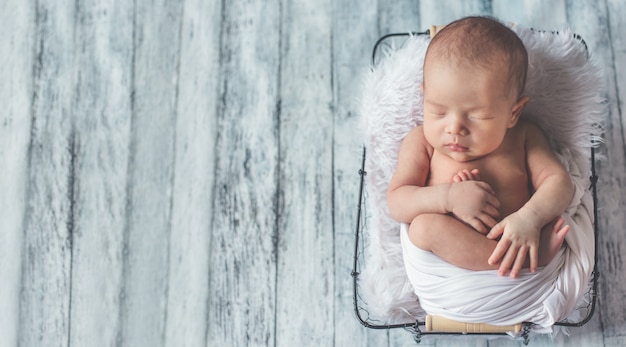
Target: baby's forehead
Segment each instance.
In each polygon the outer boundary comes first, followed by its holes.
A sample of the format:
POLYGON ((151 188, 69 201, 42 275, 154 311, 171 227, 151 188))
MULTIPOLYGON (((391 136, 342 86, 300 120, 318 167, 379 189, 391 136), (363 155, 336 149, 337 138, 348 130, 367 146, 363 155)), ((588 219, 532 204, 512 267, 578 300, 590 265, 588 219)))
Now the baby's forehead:
POLYGON ((428 63, 424 66, 423 77, 423 91, 429 90, 433 87, 441 91, 441 88, 449 88, 449 83, 462 86, 465 88, 473 88, 479 85, 486 86, 493 92, 498 92, 496 94, 508 97, 512 90, 511 75, 504 64, 473 64, 469 62, 459 62, 442 59, 443 60, 434 60, 428 63))
POLYGON ((503 80, 506 84, 514 74, 506 53, 500 50, 492 50, 489 54, 479 55, 452 49, 433 47, 435 49, 429 50, 425 58, 423 68, 424 73, 423 77, 425 81, 432 76, 428 75, 438 69, 444 69, 453 70, 457 73, 462 74, 469 72, 478 72, 491 75, 494 79, 503 80))
POLYGON ((440 71, 444 70, 450 72, 454 72, 460 74, 466 74, 472 72, 478 72, 482 74, 489 74, 495 77, 508 77, 510 71, 507 65, 503 63, 503 59, 495 59, 492 61, 481 61, 479 62, 466 57, 442 56, 434 56, 424 62, 424 78, 430 75, 427 73, 438 70, 440 71))
MULTIPOLYGON (((471 45, 454 42, 442 41, 433 42, 426 52, 425 63, 431 60, 440 61, 445 61, 454 64, 468 63, 475 64, 499 62, 503 63, 508 60, 510 54, 505 47, 500 47, 496 44, 487 40, 480 40, 471 45)), ((503 64, 498 64, 503 66, 503 64)))

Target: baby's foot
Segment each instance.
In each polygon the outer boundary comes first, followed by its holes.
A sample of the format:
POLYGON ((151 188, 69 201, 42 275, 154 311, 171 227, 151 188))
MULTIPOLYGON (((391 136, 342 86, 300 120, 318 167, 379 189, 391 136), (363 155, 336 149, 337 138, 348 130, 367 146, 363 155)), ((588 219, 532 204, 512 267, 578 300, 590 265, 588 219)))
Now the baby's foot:
POLYGON ((481 180, 480 177, 480 172, 478 169, 474 169, 470 170, 464 169, 456 174, 453 178, 453 182, 457 183, 461 182, 474 180, 478 181, 481 180))
POLYGON ((559 216, 553 223, 552 225, 548 224, 541 232, 541 236, 539 249, 538 262, 539 267, 548 265, 558 252, 565 241, 565 237, 571 228, 567 225, 565 225, 565 220, 559 216))

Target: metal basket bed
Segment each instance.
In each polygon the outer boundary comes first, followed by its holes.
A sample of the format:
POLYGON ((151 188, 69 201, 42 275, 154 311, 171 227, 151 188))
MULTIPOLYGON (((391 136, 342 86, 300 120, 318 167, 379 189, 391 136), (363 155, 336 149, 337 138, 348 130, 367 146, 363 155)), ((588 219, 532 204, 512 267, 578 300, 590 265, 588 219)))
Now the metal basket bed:
MULTIPOLYGON (((355 235, 354 260, 352 269, 354 308, 357 319, 364 327, 377 330, 398 329, 404 329, 411 333, 418 344, 424 335, 507 335, 506 332, 481 331, 482 328, 471 327, 457 331, 433 331, 427 319, 390 324, 382 323, 370 317, 367 305, 360 294, 359 278, 362 269, 367 240, 368 223, 368 215, 366 202, 368 198, 365 179, 366 175, 366 157, 367 149, 364 145, 361 161, 361 168, 358 173, 360 180, 355 235)), ((586 304, 578 307, 580 319, 573 321, 563 320, 555 323, 554 326, 567 327, 580 327, 590 321, 595 311, 599 273, 597 269, 597 240, 598 236, 597 217, 597 195, 596 184, 598 178, 596 174, 596 154, 593 145, 590 149, 590 160, 591 174, 589 178, 589 186, 593 200, 593 231, 595 243, 593 270, 588 289, 583 300, 586 304)), ((379 63, 381 54, 381 47, 385 46, 389 49, 402 46, 402 42, 411 36, 429 35, 438 28, 433 27, 423 32, 401 33, 393 33, 382 36, 373 47, 371 61, 373 68, 379 63), (402 41, 397 45, 398 39, 402 41)), ((523 339, 524 344, 528 344, 533 322, 521 322, 518 335, 523 339)), ((580 36, 576 35, 581 44, 587 49, 585 42, 580 36)))

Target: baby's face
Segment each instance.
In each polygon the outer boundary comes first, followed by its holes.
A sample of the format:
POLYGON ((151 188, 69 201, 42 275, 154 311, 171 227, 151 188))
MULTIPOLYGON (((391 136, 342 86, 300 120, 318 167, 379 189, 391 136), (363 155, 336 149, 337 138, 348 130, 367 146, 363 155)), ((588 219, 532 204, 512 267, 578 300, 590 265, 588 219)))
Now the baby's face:
POLYGON ((517 119, 513 115, 513 108, 516 101, 506 83, 506 74, 499 71, 490 71, 479 67, 454 65, 436 61, 426 63, 424 75, 424 119, 423 128, 427 141, 437 150, 459 162, 465 162, 480 158, 493 152, 500 146, 508 129, 514 126, 517 119))

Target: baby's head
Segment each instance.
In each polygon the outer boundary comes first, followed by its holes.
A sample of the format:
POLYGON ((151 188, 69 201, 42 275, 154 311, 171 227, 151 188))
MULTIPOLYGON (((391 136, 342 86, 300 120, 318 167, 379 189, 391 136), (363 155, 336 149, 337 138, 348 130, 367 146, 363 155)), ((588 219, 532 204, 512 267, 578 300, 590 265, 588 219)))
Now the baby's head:
POLYGON ((528 63, 527 52, 521 40, 513 31, 495 19, 487 17, 465 17, 449 24, 436 34, 429 45, 424 62, 424 84, 428 81, 428 66, 434 62, 440 62, 454 66, 467 66, 473 69, 482 69, 496 72, 501 76, 508 78, 504 82, 514 98, 519 100, 524 88, 528 63))
POLYGON ((456 161, 463 162, 483 157, 498 149, 509 130, 515 126, 529 97, 521 96, 524 86, 527 67, 527 53, 520 39, 510 29, 493 19, 481 17, 469 17, 451 23, 434 36, 428 48, 424 64, 424 78, 423 87, 424 107, 423 130, 427 141, 437 150, 445 153, 456 161))

